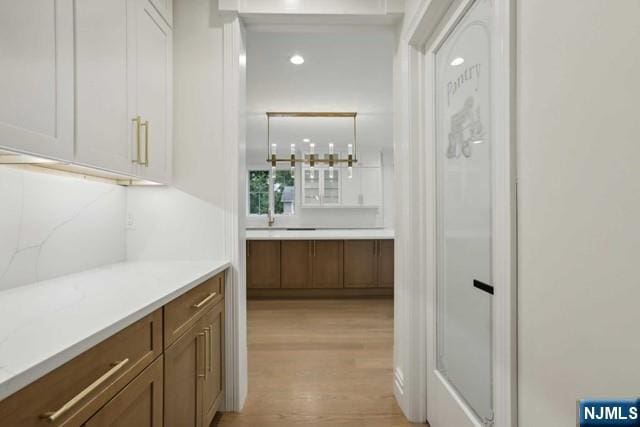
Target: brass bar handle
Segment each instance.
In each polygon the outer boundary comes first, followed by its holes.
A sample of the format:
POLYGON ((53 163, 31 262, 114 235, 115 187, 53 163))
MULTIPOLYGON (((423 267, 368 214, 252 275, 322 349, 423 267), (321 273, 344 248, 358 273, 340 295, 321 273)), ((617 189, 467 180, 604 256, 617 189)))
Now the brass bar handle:
POLYGON ((131 120, 133 121, 131 122, 135 123, 136 127, 136 159, 132 159, 132 163, 141 164, 140 161, 140 138, 141 130, 140 132, 141 122, 141 116, 137 116, 131 120))
POLYGON ((73 407, 103 384, 106 381, 120 370, 130 361, 127 357, 121 361, 116 363, 112 368, 91 384, 66 403, 61 408, 54 412, 48 412, 40 415, 40 418, 46 419, 49 423, 54 422, 73 407))
POLYGON ((217 294, 217 292, 213 292, 201 301, 198 303, 193 305, 192 308, 194 308, 198 309, 204 306, 205 305, 214 298, 217 294))
POLYGON ((144 127, 145 129, 145 153, 144 162, 139 164, 141 164, 146 167, 148 167, 149 163, 149 121, 145 121, 140 124, 140 127, 144 127))
POLYGON ((212 346, 213 342, 212 337, 212 328, 213 327, 209 326, 204 330, 206 331, 207 343, 207 372, 211 372, 212 370, 212 346))
POLYGON ((202 366, 201 373, 198 373, 197 376, 199 378, 206 378, 206 366, 204 366, 204 362, 206 357, 206 350, 206 346, 202 344, 202 340, 204 340, 206 334, 203 332, 197 335, 196 339, 197 351, 199 360, 198 365, 198 370, 202 366), (204 351, 205 353, 203 356, 202 351, 204 351))

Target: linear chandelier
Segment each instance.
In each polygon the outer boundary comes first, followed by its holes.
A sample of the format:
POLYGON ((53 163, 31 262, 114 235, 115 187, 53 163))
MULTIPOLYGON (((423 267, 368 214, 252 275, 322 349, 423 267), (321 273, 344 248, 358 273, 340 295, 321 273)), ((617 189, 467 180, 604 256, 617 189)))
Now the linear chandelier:
POLYGON ((317 164, 328 165, 329 171, 329 178, 333 178, 334 167, 343 164, 347 165, 349 178, 353 177, 353 164, 357 162, 357 151, 356 112, 267 112, 267 157, 266 161, 271 164, 271 175, 275 179, 277 163, 285 163, 290 166, 290 170, 292 177, 295 173, 295 169, 296 163, 307 164, 312 171, 317 164), (347 158, 340 158, 334 151, 334 142, 328 142, 328 157, 318 156, 315 143, 308 139, 303 140, 309 143, 308 158, 304 153, 301 158, 296 157, 296 143, 289 143, 289 157, 278 157, 278 148, 277 143, 271 143, 271 119, 275 117, 285 118, 287 117, 296 118, 353 118, 353 138, 352 142, 347 144, 347 158))

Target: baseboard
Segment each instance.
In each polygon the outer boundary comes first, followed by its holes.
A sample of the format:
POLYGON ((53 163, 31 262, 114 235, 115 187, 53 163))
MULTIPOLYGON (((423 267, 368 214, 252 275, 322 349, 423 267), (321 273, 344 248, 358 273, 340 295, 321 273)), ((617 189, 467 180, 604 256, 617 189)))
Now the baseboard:
POLYGON ((389 298, 393 297, 393 288, 339 288, 335 289, 247 289, 247 299, 268 299, 307 298, 389 298))

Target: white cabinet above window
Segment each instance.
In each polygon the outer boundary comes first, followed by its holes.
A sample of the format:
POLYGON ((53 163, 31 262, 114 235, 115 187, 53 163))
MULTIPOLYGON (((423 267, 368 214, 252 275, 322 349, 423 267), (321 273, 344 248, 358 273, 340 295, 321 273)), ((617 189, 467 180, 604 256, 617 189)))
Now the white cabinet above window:
POLYGON ((383 200, 382 170, 379 151, 375 153, 368 153, 363 158, 363 164, 379 165, 366 167, 354 166, 351 179, 347 167, 335 167, 332 179, 329 167, 303 168, 302 197, 302 208, 369 208, 374 209, 381 208, 383 200))

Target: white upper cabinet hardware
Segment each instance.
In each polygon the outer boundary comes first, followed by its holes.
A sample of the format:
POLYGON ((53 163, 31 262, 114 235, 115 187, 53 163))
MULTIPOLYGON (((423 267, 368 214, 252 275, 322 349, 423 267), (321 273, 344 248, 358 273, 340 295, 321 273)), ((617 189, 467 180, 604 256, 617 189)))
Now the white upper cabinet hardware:
POLYGON ((73 0, 48 1, 36 0, 0 1, 0 146, 12 150, 33 154, 39 154, 58 159, 68 160, 73 157, 74 119, 74 77, 73 0))

